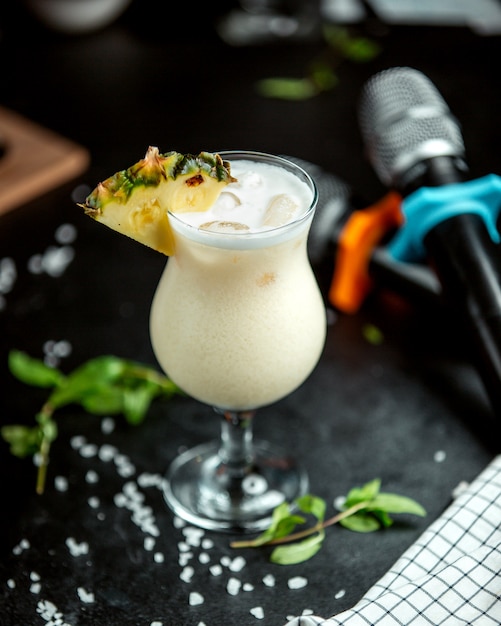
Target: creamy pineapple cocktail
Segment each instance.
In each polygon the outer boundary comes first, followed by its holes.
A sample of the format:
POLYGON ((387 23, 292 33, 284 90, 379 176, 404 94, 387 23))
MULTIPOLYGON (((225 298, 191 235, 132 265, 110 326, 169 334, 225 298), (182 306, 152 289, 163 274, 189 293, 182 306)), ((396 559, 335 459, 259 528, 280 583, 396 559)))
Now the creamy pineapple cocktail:
POLYGON ((252 161, 251 154, 246 159, 230 157, 231 173, 237 180, 228 185, 208 211, 179 213, 171 216, 171 224, 175 232, 176 252, 169 260, 154 299, 151 315, 151 339, 157 359, 167 374, 187 393, 207 404, 224 409, 247 410, 270 404, 287 395, 304 381, 318 361, 325 340, 325 316, 323 302, 306 256, 306 239, 311 218, 312 190, 305 181, 273 159, 273 163, 252 161))
POLYGON ((313 370, 324 346, 326 325, 324 304, 307 257, 306 239, 317 201, 316 187, 308 174, 292 162, 272 155, 251 152, 187 155, 171 152, 163 154, 151 146, 143 160, 101 182, 82 205, 86 213, 97 221, 169 256, 151 307, 150 326, 152 346, 162 368, 184 392, 214 408, 221 418, 220 439, 185 451, 172 461, 167 474, 165 499, 174 512, 191 523, 213 530, 259 530, 269 525, 275 506, 304 494, 308 486, 306 474, 288 453, 265 442, 253 442, 253 418, 256 409, 276 402, 298 388, 313 370))

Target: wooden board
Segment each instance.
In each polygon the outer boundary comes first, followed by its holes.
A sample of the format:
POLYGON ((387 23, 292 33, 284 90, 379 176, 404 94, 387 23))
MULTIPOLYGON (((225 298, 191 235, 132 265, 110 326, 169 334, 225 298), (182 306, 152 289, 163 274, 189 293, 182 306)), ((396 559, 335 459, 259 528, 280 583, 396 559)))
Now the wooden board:
POLYGON ((85 170, 89 163, 89 153, 85 148, 33 122, 10 110, 0 107, 0 136, 6 143, 6 153, 0 160, 0 215, 21 205, 59 186, 77 176, 85 170))

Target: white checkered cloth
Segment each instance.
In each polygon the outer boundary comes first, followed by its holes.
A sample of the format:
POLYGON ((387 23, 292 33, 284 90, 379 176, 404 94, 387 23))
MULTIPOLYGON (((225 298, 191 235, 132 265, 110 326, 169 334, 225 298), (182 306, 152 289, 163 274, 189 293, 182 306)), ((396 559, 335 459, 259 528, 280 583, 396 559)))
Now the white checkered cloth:
POLYGON ((493 460, 447 509, 397 561, 394 565, 353 608, 327 619, 314 616, 295 617, 287 626, 457 626, 462 625, 501 626, 501 455, 493 460))

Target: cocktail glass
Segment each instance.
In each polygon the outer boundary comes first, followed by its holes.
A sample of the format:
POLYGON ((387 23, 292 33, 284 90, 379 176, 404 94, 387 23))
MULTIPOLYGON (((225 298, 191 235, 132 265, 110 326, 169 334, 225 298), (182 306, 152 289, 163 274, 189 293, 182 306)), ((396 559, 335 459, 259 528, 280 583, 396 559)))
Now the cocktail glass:
POLYGON ((170 378, 190 396, 214 408, 221 421, 220 439, 183 452, 172 462, 167 475, 165 499, 175 513, 192 524, 208 529, 231 531, 258 531, 268 526, 274 508, 283 501, 290 502, 308 489, 306 472, 283 450, 253 439, 253 423, 256 409, 273 403, 288 395, 302 384, 315 367, 323 349, 326 329, 325 306, 307 256, 306 240, 317 202, 316 187, 309 175, 297 165, 283 158, 262 153, 233 151, 220 153, 231 164, 242 160, 285 168, 307 187, 305 205, 291 222, 257 232, 235 229, 214 232, 187 224, 179 214, 170 214, 170 220, 176 236, 176 254, 169 259, 156 291, 151 308, 150 330, 152 345, 158 361, 170 378))

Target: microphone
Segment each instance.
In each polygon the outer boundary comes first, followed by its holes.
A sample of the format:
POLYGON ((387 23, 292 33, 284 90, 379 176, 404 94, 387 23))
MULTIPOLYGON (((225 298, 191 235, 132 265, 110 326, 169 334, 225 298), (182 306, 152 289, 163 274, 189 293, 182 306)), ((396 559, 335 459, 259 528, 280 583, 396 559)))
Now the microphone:
POLYGON ((427 77, 412 68, 399 67, 386 70, 372 77, 363 88, 359 109, 359 124, 369 160, 381 181, 401 194, 404 221, 386 248, 389 254, 403 263, 427 262, 437 276, 441 289, 441 294, 452 313, 460 318, 470 341, 477 368, 495 412, 501 414, 501 264, 499 243, 500 239, 496 224, 501 202, 501 178, 492 174, 476 180, 466 180, 468 169, 465 160, 465 148, 459 124, 439 92, 427 77))

